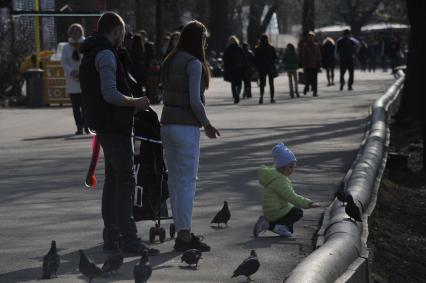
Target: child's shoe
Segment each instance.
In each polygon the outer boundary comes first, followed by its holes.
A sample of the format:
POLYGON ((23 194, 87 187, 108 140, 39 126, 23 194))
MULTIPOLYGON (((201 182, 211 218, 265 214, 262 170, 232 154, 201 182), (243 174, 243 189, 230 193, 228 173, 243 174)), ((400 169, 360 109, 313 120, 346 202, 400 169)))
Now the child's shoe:
POLYGON ((269 223, 265 217, 264 216, 260 216, 254 227, 253 231, 253 235, 254 237, 258 237, 259 234, 264 232, 268 230, 269 228, 269 223))
POLYGON ((292 233, 288 230, 287 226, 279 224, 277 224, 272 231, 277 234, 283 237, 291 237, 292 235, 292 233))

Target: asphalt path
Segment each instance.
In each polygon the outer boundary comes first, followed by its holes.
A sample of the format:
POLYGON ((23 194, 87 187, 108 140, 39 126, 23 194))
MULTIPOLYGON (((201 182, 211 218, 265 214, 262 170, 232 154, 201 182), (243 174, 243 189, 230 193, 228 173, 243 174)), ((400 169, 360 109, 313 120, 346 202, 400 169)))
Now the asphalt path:
MULTIPOLYGON (((180 261, 180 254, 173 251, 173 241, 168 239, 165 243, 151 245, 162 251, 159 256, 150 258, 154 271, 150 282, 244 282, 244 278, 231 279, 232 272, 251 250, 255 248, 261 263, 260 269, 252 278, 258 282, 280 282, 305 257, 312 251, 316 231, 319 227, 322 213, 331 200, 358 149, 362 139, 370 104, 390 86, 394 79, 387 73, 356 73, 355 91, 339 91, 337 86, 325 87, 324 74, 320 74, 319 98, 309 95, 296 99, 289 99, 287 76, 281 75, 276 81, 276 104, 270 104, 266 95, 264 105, 258 105, 259 88, 253 87, 254 98, 233 106, 229 84, 215 78, 206 94, 208 115, 211 121, 221 132, 221 138, 211 141, 202 134, 199 179, 194 207, 193 231, 204 236, 212 251, 204 254, 197 270, 188 269, 180 261), (257 178, 257 170, 263 164, 271 164, 271 147, 282 140, 294 151, 298 160, 297 169, 291 177, 296 191, 320 203, 322 208, 305 210, 304 218, 295 225, 294 236, 288 240, 268 232, 258 238, 252 238, 252 228, 261 212, 262 190, 257 178), (217 229, 210 226, 210 220, 227 200, 232 214, 228 229, 217 229)), ((0 282, 38 282, 41 277, 42 256, 47 252, 51 240, 56 239, 62 261, 57 278, 48 282, 88 282, 78 271, 78 249, 84 249, 100 266, 107 255, 102 252, 102 223, 100 211, 103 177, 103 161, 101 157, 97 173, 99 183, 97 189, 85 189, 83 185, 91 154, 91 141, 89 136, 75 136, 71 107, 52 107, 40 109, 0 109, 0 282)), ((96 279, 92 282, 133 282, 132 271, 138 257, 127 257, 118 275, 96 279)), ((153 221, 138 222, 139 235, 146 241, 153 221)), ((164 221, 164 227, 168 229, 170 221, 164 221)), ((155 106, 159 114, 162 106, 155 106)))

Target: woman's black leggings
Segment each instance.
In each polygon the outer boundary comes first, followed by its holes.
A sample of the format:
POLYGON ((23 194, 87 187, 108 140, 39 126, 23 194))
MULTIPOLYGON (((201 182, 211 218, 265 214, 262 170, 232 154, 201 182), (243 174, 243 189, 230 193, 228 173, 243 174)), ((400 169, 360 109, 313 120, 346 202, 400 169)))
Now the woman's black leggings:
POLYGON ((270 95, 273 100, 274 96, 274 77, 269 73, 259 73, 260 87, 260 94, 262 98, 264 94, 264 89, 266 85, 266 76, 268 76, 269 82, 270 91, 270 95))

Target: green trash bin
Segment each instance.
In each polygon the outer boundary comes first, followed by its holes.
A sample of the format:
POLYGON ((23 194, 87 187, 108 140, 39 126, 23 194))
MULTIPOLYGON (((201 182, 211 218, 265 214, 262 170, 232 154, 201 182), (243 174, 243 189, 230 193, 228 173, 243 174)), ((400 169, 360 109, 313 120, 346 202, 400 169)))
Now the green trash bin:
POLYGON ((25 72, 26 82, 27 107, 32 108, 43 107, 44 105, 43 88, 43 70, 41 69, 29 69, 25 72))

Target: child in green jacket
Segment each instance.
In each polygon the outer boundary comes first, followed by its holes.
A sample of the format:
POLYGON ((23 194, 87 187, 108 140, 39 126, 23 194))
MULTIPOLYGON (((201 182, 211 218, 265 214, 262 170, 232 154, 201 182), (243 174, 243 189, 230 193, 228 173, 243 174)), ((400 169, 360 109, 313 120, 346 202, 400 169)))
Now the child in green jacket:
POLYGON ((262 166, 259 172, 259 178, 261 185, 265 188, 263 203, 263 210, 264 216, 260 216, 254 228, 253 233, 255 237, 269 229, 280 236, 289 237, 293 234, 293 224, 303 216, 303 212, 302 208, 306 209, 319 207, 319 204, 294 192, 291 181, 288 177, 293 173, 297 161, 295 155, 282 142, 273 148, 272 153, 275 167, 262 166))

